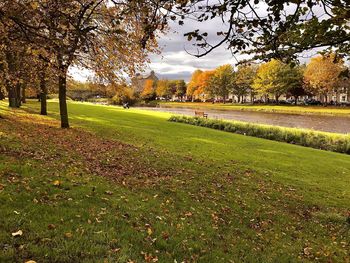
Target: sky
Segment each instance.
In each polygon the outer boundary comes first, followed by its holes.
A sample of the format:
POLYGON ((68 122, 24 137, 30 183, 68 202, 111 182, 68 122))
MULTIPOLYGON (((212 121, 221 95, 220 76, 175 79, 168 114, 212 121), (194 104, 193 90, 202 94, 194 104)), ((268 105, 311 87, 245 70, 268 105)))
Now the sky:
POLYGON ((209 39, 210 43, 217 43, 219 38, 215 37, 218 30, 225 29, 227 26, 220 21, 211 21, 211 23, 201 24, 188 23, 183 26, 178 26, 173 23, 168 33, 160 38, 159 44, 162 49, 162 53, 159 55, 152 55, 150 65, 148 66, 148 70, 154 70, 161 78, 172 79, 184 79, 185 81, 189 81, 191 75, 196 69, 207 70, 213 69, 224 64, 236 64, 238 60, 248 57, 244 56, 233 57, 229 49, 224 45, 214 50, 204 57, 198 58, 193 55, 197 53, 197 47, 192 46, 192 42, 187 41, 187 39, 183 34, 198 28, 209 33, 209 39))
MULTIPOLYGON (((158 77, 164 79, 184 79, 186 82, 190 80, 191 75, 196 69, 207 70, 213 69, 224 64, 236 64, 238 59, 246 58, 246 56, 241 56, 234 58, 229 50, 224 45, 215 50, 211 53, 201 58, 197 58, 191 54, 197 53, 197 49, 190 43, 184 35, 184 33, 197 29, 203 30, 209 32, 209 39, 211 43, 215 43, 220 40, 215 36, 219 28, 224 30, 227 26, 220 21, 211 21, 211 24, 192 23, 188 23, 183 26, 179 26, 174 21, 170 25, 170 29, 166 34, 159 36, 158 42, 161 49, 161 54, 150 54, 150 63, 146 66, 145 75, 153 69, 158 77)), ((88 70, 72 68, 70 72, 74 78, 81 81, 85 81, 91 74, 88 70)))
MULTIPOLYGON (((236 65, 240 60, 249 58, 247 55, 238 55, 234 57, 228 49, 226 44, 224 44, 207 55, 201 58, 198 58, 190 54, 194 54, 198 51, 187 39, 183 34, 198 29, 202 32, 207 32, 209 35, 208 39, 210 44, 215 44, 219 42, 221 38, 217 36, 216 32, 225 30, 229 26, 218 19, 200 23, 187 20, 183 26, 179 26, 176 22, 172 21, 169 25, 170 29, 166 34, 159 36, 159 45, 161 49, 161 54, 151 54, 150 59, 151 63, 147 65, 145 72, 146 74, 153 69, 158 77, 164 79, 184 79, 187 83, 190 79, 191 75, 196 69, 207 70, 214 69, 220 65, 229 64, 236 65)), ((88 70, 73 68, 70 72, 74 78, 81 81, 85 81, 91 74, 88 70)), ((304 54, 299 58, 302 63, 306 62, 317 53, 317 49, 304 54)), ((256 11, 262 16, 267 9, 262 6, 257 6, 256 11)), ((293 6, 288 6, 289 11, 293 12, 293 6)))

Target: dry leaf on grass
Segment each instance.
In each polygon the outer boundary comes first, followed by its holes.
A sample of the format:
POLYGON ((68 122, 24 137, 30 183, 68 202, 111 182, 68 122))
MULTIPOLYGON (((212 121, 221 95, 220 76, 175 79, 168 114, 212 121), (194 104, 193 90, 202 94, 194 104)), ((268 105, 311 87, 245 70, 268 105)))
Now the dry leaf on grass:
POLYGON ((23 235, 23 231, 21 230, 16 231, 18 232, 13 232, 12 235, 14 237, 22 236, 23 235))

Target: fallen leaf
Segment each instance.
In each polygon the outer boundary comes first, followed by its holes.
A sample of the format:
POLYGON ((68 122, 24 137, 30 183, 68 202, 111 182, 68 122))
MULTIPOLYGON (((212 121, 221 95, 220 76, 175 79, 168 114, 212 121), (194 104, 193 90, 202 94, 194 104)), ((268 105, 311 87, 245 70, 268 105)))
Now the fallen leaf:
POLYGON ((57 227, 53 224, 49 224, 48 226, 49 227, 47 228, 51 230, 56 228, 57 227))
POLYGON ((152 235, 153 232, 151 228, 149 228, 148 227, 147 232, 149 236, 152 235))
POLYGON ((26 263, 37 263, 37 262, 33 260, 29 260, 29 261, 24 262, 26 263))
POLYGON ((59 180, 55 180, 53 183, 54 186, 60 186, 60 184, 61 184, 59 180))
POLYGON ((65 232, 65 237, 68 238, 72 238, 73 236, 73 234, 69 232, 67 232, 66 234, 65 232))
POLYGON ((13 232, 12 235, 14 237, 22 236, 23 234, 22 230, 18 230, 17 232, 13 232))

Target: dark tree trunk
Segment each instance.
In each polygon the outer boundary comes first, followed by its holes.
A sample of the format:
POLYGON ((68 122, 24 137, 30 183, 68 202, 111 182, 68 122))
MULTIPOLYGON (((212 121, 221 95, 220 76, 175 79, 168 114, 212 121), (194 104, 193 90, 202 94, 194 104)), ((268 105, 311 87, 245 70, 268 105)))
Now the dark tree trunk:
POLYGON ((59 77, 59 102, 61 121, 61 127, 64 128, 69 128, 68 112, 67 108, 66 95, 66 74, 61 74, 59 77))
POLYGON ((41 111, 40 115, 47 115, 47 94, 46 77, 45 70, 42 70, 40 80, 40 93, 41 111))
POLYGON ((295 96, 295 99, 294 104, 297 105, 298 97, 299 96, 295 96))
POLYGON ((67 81, 67 76, 68 66, 64 65, 63 60, 63 56, 61 52, 59 52, 57 57, 59 68, 59 77, 58 81, 59 91, 59 103, 61 122, 61 128, 69 128, 69 124, 68 113, 66 97, 67 81))
POLYGON ((13 86, 9 86, 8 89, 9 106, 9 107, 14 108, 16 107, 16 103, 15 94, 13 86))
POLYGON ((16 104, 18 108, 21 106, 21 86, 23 86, 19 83, 17 83, 17 86, 16 84, 15 88, 16 104))
POLYGON ((0 100, 4 100, 5 98, 4 94, 1 89, 0 87, 0 100))
POLYGON ((22 92, 21 97, 21 101, 22 103, 26 103, 26 87, 23 83, 21 91, 22 92))
POLYGON ((8 90, 9 96, 9 107, 14 108, 19 108, 20 106, 20 85, 18 84, 14 85, 13 87, 13 85, 9 86, 8 90))
POLYGON ((238 94, 237 98, 237 102, 240 103, 241 102, 241 98, 238 94))

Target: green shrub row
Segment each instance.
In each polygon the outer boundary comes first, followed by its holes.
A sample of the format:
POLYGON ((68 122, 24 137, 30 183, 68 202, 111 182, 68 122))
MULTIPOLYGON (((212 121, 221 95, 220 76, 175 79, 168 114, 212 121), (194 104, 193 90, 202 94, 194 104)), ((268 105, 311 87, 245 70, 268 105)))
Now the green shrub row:
POLYGON ((258 124, 234 121, 226 121, 194 117, 178 116, 171 116, 169 121, 189 124, 199 126, 225 131, 240 134, 277 141, 309 147, 330 151, 350 154, 350 135, 335 134, 302 129, 290 128, 258 124))

